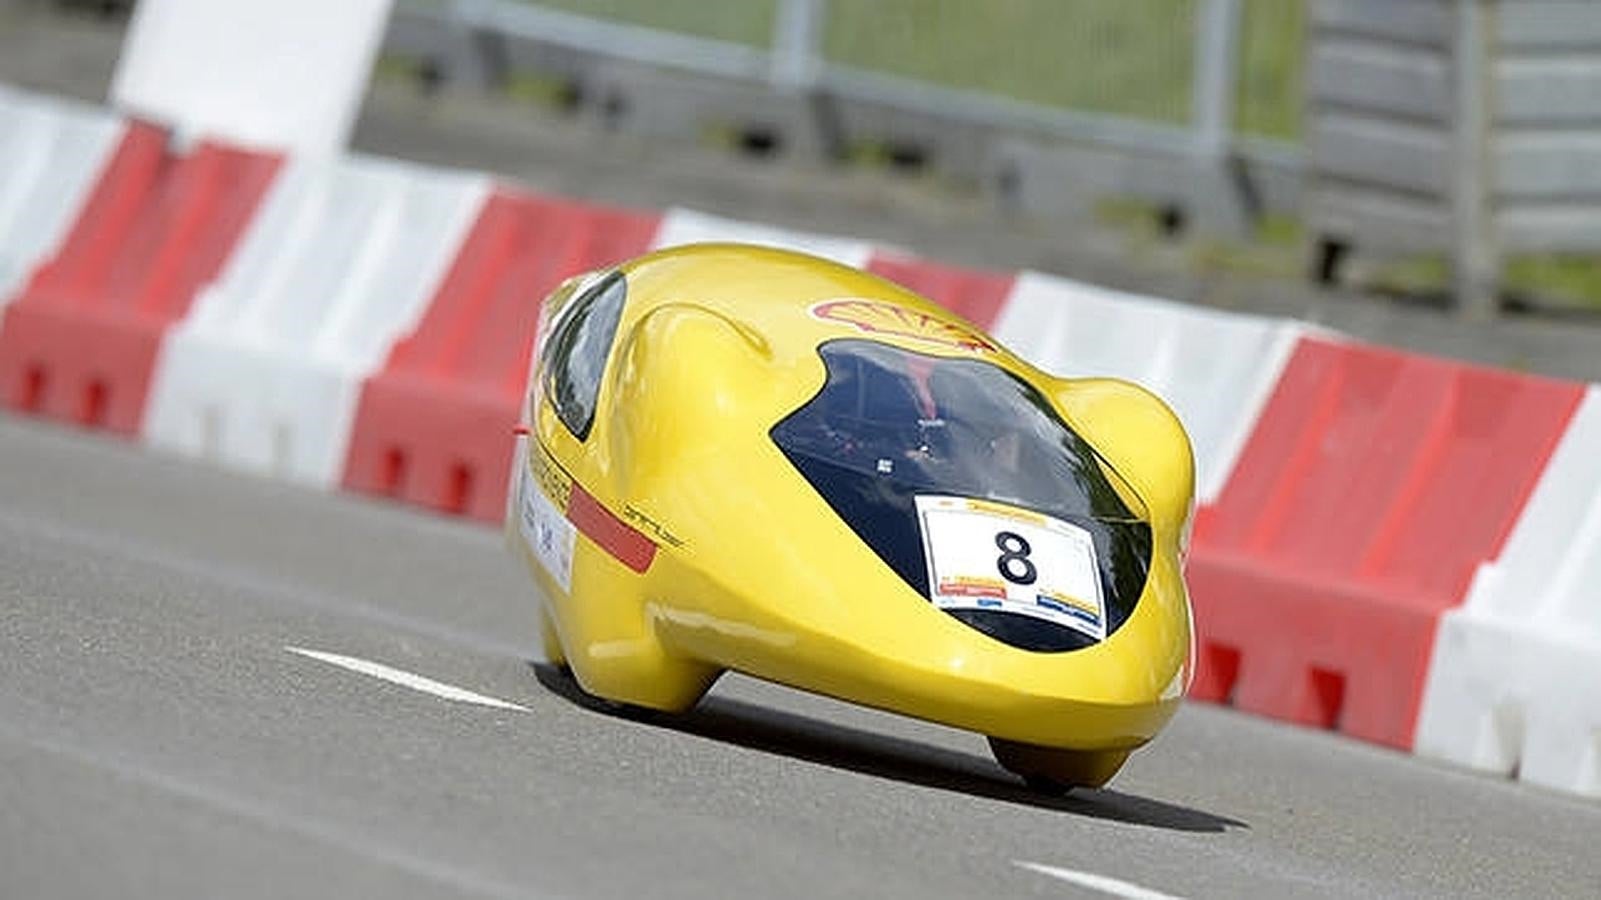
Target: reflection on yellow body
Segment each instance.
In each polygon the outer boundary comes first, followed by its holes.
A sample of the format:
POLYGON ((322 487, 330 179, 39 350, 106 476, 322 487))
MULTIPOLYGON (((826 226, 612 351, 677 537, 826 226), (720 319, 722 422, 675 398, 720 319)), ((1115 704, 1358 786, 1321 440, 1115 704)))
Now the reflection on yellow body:
POLYGON ((547 302, 508 514, 508 539, 527 564, 543 598, 546 652, 597 697, 669 711, 686 710, 727 670, 985 734, 1002 764, 1040 785, 1099 785, 1169 721, 1189 684, 1192 625, 1180 566, 1194 483, 1190 444, 1164 403, 1135 385, 1110 379, 1060 380, 1039 372, 942 307, 872 275, 802 254, 734 245, 702 245, 663 251, 563 285, 547 302))

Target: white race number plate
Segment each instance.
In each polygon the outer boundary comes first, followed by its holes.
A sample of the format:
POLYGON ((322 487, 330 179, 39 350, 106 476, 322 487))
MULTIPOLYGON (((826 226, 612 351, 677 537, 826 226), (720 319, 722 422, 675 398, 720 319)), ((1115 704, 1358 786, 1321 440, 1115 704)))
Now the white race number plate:
POLYGON ((1025 615, 1066 626, 1100 641, 1106 635, 1106 614, 1093 538, 1084 528, 1053 517, 992 502, 947 496, 919 495, 915 498, 929 571, 930 600, 941 609, 987 609, 1025 615))

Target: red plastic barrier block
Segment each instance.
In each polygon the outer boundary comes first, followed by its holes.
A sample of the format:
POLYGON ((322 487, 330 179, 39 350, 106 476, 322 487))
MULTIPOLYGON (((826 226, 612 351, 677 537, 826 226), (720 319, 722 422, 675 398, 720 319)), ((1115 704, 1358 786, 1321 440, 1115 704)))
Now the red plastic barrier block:
POLYGON ((868 262, 867 270, 922 294, 987 331, 993 327, 1003 305, 1011 293, 1016 278, 1014 274, 971 270, 934 263, 913 257, 876 251, 868 262))
POLYGON ((659 216, 497 190, 487 203, 415 331, 395 344, 383 368, 364 382, 343 477, 345 488, 394 497, 437 510, 497 521, 503 514, 516 423, 525 386, 540 301, 565 278, 644 253, 655 232, 659 216))
POLYGON ((139 429, 151 373, 164 331, 186 314, 198 289, 217 275, 280 165, 281 157, 202 142, 186 153, 171 149, 165 129, 136 120, 129 125, 78 218, 53 257, 36 270, 24 290, 7 309, 0 333, 0 395, 11 408, 133 435, 139 429))
POLYGON ((1497 555, 1583 395, 1584 386, 1371 347, 1305 339, 1299 343, 1218 501, 1200 512, 1188 572, 1201 650, 1193 696, 1296 722, 1327 727, 1390 746, 1409 747, 1440 614, 1460 602, 1478 564, 1497 555))

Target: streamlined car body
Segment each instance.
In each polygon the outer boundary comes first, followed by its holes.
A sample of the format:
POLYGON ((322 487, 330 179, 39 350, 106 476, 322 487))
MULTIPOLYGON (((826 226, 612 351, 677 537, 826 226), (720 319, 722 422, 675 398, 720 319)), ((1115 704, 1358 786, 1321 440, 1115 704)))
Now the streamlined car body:
POLYGON ((1111 379, 1062 380, 1042 373, 939 305, 873 275, 804 254, 741 245, 705 244, 662 251, 564 283, 543 306, 507 518, 507 537, 540 588, 545 653, 592 696, 669 712, 688 710, 725 670, 982 733, 1002 765, 1043 789, 1101 785, 1172 717, 1191 680, 1192 618, 1181 571, 1192 507, 1193 459, 1184 429, 1165 403, 1136 385, 1111 379))

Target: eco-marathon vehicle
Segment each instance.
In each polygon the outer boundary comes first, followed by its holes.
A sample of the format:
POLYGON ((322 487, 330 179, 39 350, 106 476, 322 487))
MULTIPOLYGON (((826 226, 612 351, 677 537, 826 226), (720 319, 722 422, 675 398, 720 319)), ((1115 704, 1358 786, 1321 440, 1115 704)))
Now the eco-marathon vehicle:
POLYGON ((687 711, 725 670, 985 734, 1000 764, 1044 791, 1105 784, 1173 715, 1191 680, 1192 619, 1181 569, 1192 502, 1193 460, 1186 433, 1166 404, 1136 385, 1111 379, 1058 380, 1033 367, 933 302, 870 274, 800 253, 728 243, 667 249, 563 284, 544 305, 506 533, 541 590, 544 652, 596 698, 665 711, 687 711))

